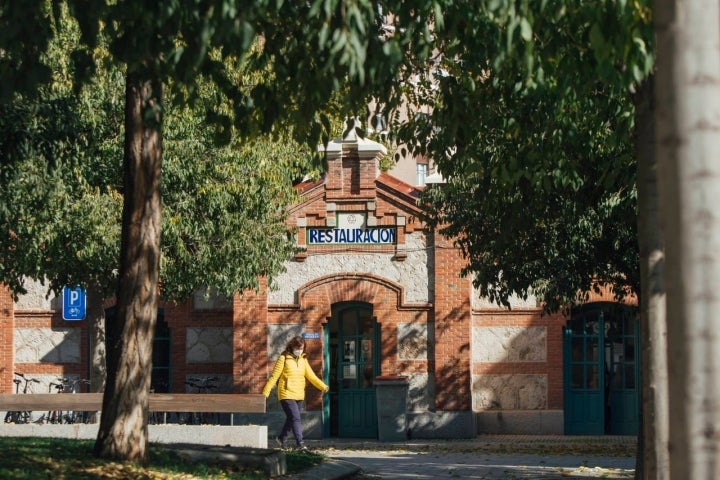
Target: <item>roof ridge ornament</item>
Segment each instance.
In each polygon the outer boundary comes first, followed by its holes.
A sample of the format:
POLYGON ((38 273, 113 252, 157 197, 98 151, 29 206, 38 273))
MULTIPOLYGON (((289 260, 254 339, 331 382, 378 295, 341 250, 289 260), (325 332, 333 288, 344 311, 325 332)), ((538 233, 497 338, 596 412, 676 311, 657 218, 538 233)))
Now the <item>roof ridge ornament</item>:
POLYGON ((341 138, 337 138, 329 142, 325 145, 319 145, 318 150, 325 153, 328 157, 328 160, 339 158, 342 154, 343 148, 356 151, 367 158, 372 157, 381 157, 387 155, 387 148, 382 144, 374 141, 368 138, 363 135, 362 124, 357 117, 347 117, 344 123, 345 125, 341 138))
POLYGON ((358 143, 358 131, 360 131, 361 125, 357 117, 348 117, 345 121, 345 128, 343 132, 343 143, 358 143))

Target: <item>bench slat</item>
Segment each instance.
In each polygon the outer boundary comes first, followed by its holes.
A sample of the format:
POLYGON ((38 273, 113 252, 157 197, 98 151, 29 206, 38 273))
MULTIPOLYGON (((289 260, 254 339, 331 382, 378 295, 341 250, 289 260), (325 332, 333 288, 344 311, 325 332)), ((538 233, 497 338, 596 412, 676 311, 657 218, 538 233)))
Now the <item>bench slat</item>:
POLYGON ((207 412, 230 413, 266 413, 266 398, 260 394, 192 394, 156 393, 150 395, 150 411, 161 412, 207 412))
POLYGON ((103 393, 54 394, 50 393, 39 393, 37 394, 0 394, 0 411, 41 411, 64 410, 93 411, 101 410, 103 393))
MULTIPOLYGON (((205 394, 155 393, 150 395, 149 402, 149 411, 160 412, 206 412, 229 413, 265 413, 266 409, 265 397, 260 394, 205 394)), ((0 411, 43 411, 62 410, 95 411, 101 410, 103 393, 56 394, 47 393, 43 394, 0 394, 0 411)))

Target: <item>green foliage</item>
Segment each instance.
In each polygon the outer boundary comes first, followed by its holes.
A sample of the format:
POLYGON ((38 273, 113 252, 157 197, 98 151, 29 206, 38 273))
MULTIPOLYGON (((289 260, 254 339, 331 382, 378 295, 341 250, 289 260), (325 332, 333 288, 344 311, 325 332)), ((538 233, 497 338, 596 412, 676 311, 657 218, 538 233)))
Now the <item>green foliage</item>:
MULTIPOLYGON (((109 61, 108 52, 99 44, 94 52, 97 69, 81 90, 73 90, 73 65, 66 53, 77 46, 79 31, 66 16, 57 20, 57 33, 44 60, 54 71, 51 84, 38 89, 36 97, 20 97, 0 106, 0 151, 5 161, 0 165, 0 224, 2 228, 0 277, 16 292, 21 294, 25 277, 50 281, 49 287, 57 292, 66 284, 94 285, 110 296, 116 291, 122 200, 123 110, 124 72, 109 61)), ((226 295, 256 285, 258 275, 276 274, 292 251, 293 243, 285 223, 285 209, 296 200, 291 180, 310 170, 314 157, 284 132, 243 142, 230 125, 230 141, 218 147, 213 127, 206 114, 211 108, 229 112, 229 102, 210 81, 198 81, 194 106, 183 106, 176 98, 185 94, 179 85, 172 83, 165 120, 164 203, 161 273, 164 297, 168 300, 187 300, 197 288, 213 287, 226 295)), ((237 71, 236 77, 253 75, 237 71)))
POLYGON ((48 81, 51 74, 51 69, 41 61, 41 56, 47 47, 51 35, 49 17, 50 6, 46 0, 28 0, 21 2, 5 1, 0 4, 0 79, 0 103, 4 103, 18 93, 32 92, 37 86, 48 81))
POLYGON ((251 142, 242 142, 235 136, 228 146, 215 147, 209 128, 197 111, 180 110, 167 118, 165 159, 163 175, 165 188, 161 271, 164 297, 177 299, 188 298, 197 288, 210 286, 229 296, 241 289, 255 287, 258 275, 272 276, 282 268, 282 264, 292 252, 294 243, 286 224, 286 208, 297 200, 291 182, 307 164, 300 147, 288 137, 280 138, 261 137, 251 142))
POLYGON ((561 90, 576 90, 579 85, 600 81, 623 90, 633 83, 637 84, 650 73, 653 64, 652 47, 652 23, 650 7, 646 2, 628 2, 624 0, 604 0, 597 2, 576 2, 564 0, 545 0, 538 2, 527 0, 493 0, 461 17, 458 11, 449 16, 460 21, 446 30, 452 35, 454 26, 461 30, 463 35, 469 33, 468 29, 477 28, 488 36, 482 41, 486 47, 484 62, 495 71, 505 70, 509 67, 520 73, 519 79, 530 86, 544 83, 545 75, 559 83, 561 90))
POLYGON ((302 472, 320 464, 326 458, 322 455, 313 451, 290 450, 285 452, 287 468, 291 472, 302 472))
POLYGON ((415 118, 398 130, 413 150, 430 154, 449 183, 425 190, 424 199, 430 207, 428 222, 456 240, 469 261, 464 273, 472 275, 481 294, 506 307, 511 296, 537 296, 551 312, 583 300, 587 292, 607 283, 613 285, 618 299, 639 290, 634 144, 634 109, 631 92, 652 66, 650 43, 651 27, 646 8, 639 3, 612 2, 586 3, 559 1, 534 2, 497 0, 472 7, 464 5, 446 9, 444 29, 438 31, 438 46, 443 56, 435 74, 422 77, 418 88, 408 92, 411 103, 433 113, 415 118))
POLYGON ((159 4, 138 2, 91 2, 68 0, 72 14, 78 19, 83 35, 83 45, 76 49, 73 56, 78 66, 76 78, 80 81, 93 71, 92 52, 103 33, 109 38, 112 57, 131 71, 141 71, 180 86, 184 92, 183 102, 195 102, 199 96, 197 78, 204 76, 212 81, 229 101, 230 111, 212 111, 213 124, 225 132, 232 124, 243 137, 271 131, 277 123, 292 125, 296 140, 313 146, 330 138, 330 115, 327 111, 334 93, 342 91, 341 116, 357 114, 371 95, 382 96, 387 103, 399 103, 402 79, 396 75, 409 56, 420 60, 428 58, 432 50, 431 24, 443 1, 383 1, 385 12, 392 12, 403 30, 389 38, 381 36, 377 1, 316 0, 312 2, 279 2, 275 0, 258 0, 240 3, 230 0, 209 3, 187 0, 159 4), (240 71, 262 72, 261 76, 237 78, 238 66, 240 71))
POLYGON ((24 277, 50 282, 50 288, 57 291, 65 285, 85 284, 111 291, 117 263, 121 197, 117 190, 119 183, 117 171, 120 163, 118 133, 121 129, 121 113, 107 84, 93 83, 79 97, 72 93, 72 67, 63 55, 77 40, 77 30, 70 25, 55 25, 56 35, 41 60, 53 70, 51 82, 37 90, 34 95, 15 95, 12 100, 0 104, 0 199, 0 277, 17 293, 23 292, 24 277))

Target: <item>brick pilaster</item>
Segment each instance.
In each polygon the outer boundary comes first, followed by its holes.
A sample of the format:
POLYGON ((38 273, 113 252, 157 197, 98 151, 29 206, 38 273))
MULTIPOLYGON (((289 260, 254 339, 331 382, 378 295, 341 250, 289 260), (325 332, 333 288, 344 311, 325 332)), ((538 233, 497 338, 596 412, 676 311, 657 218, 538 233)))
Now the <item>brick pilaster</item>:
POLYGON ((14 348, 14 304, 11 292, 5 284, 0 284, 0 347, 0 382, 0 392, 5 393, 13 393, 13 388, 14 348))
POLYGON ((170 330, 171 374, 170 385, 171 391, 180 393, 185 392, 185 380, 187 372, 187 349, 186 345, 187 333, 187 327, 191 323, 192 315, 192 302, 187 302, 180 304, 169 304, 163 305, 164 309, 164 318, 170 330))
POLYGON ((267 378, 267 332, 268 316, 267 283, 266 279, 261 279, 259 292, 247 290, 234 296, 233 303, 233 350, 234 354, 233 365, 234 391, 238 393, 260 393, 267 378))
POLYGON ((459 249, 453 247, 452 243, 435 233, 434 237, 435 279, 434 303, 435 315, 435 343, 434 370, 436 385, 435 405, 437 410, 452 411, 466 411, 471 409, 470 343, 471 339, 470 324, 471 326, 470 281, 466 278, 459 277, 459 273, 464 263, 459 249))

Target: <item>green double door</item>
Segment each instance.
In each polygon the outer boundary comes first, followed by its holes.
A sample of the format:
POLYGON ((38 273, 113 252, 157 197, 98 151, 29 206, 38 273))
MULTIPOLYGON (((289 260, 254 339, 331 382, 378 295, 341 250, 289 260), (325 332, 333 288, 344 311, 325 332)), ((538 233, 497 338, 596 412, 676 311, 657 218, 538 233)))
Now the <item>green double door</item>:
POLYGON ((636 310, 615 304, 589 304, 585 309, 575 312, 564 330, 564 421, 566 434, 587 435, 613 434, 618 435, 637 435, 640 403, 640 366, 639 333, 636 310))
POLYGON ((326 376, 330 387, 329 400, 326 404, 326 436, 366 438, 376 438, 378 433, 377 424, 377 413, 374 380, 379 373, 380 358, 379 346, 379 330, 370 305, 363 303, 344 303, 334 307, 332 316, 325 328, 326 357, 324 362, 328 369, 326 376))

